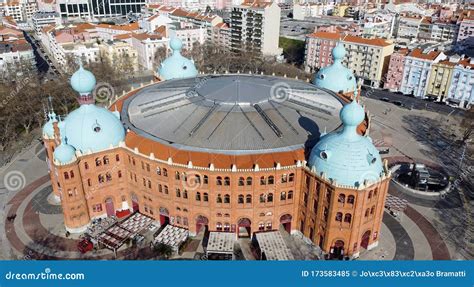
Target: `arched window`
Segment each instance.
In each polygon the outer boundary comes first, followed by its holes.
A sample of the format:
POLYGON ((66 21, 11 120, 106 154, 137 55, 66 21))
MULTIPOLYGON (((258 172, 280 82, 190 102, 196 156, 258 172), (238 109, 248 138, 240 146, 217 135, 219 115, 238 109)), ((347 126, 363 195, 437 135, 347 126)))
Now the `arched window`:
POLYGON ((183 217, 183 224, 184 226, 188 226, 188 221, 187 217, 183 217))
POLYGON ((288 177, 287 174, 283 174, 281 177, 281 183, 286 183, 288 181, 288 177))
POLYGON ((205 175, 203 177, 203 183, 207 185, 208 183, 208 177, 209 176, 205 175))
POLYGON ((147 184, 149 189, 153 188, 152 187, 152 184, 150 180, 147 180, 147 184))
POLYGON ((378 193, 378 189, 376 188, 374 191, 373 196, 376 197, 378 193))
POLYGON ((252 203, 252 195, 248 194, 250 195, 246 195, 246 203, 252 203))
POLYGON ((351 223, 352 215, 348 213, 346 213, 344 217, 344 222, 349 223, 351 223))
POLYGON ((264 203, 265 201, 265 195, 264 194, 260 194, 259 199, 260 203, 264 203))
POLYGON ((120 157, 119 154, 116 154, 115 159, 116 157, 116 162, 119 162, 120 161, 120 157))
POLYGON ((267 196, 267 202, 273 202, 273 193, 269 193, 267 196))
POLYGON ((161 184, 158 184, 158 190, 161 194, 163 192, 163 188, 161 184))
POLYGON ((222 231, 222 223, 221 222, 217 222, 216 225, 216 230, 218 231, 222 231))
POLYGON ((229 177, 225 177, 224 180, 224 186, 229 186, 230 184, 230 178, 229 177))
POLYGON ((181 192, 179 188, 176 188, 176 197, 179 197, 177 198, 181 197, 181 192))
POLYGON ((163 168, 163 176, 167 177, 168 176, 167 169, 165 168, 163 168))
POLYGON ((101 174, 99 174, 98 177, 98 181, 99 183, 103 183, 105 180, 104 176, 101 174))
POLYGON ((201 179, 200 175, 196 175, 198 174, 194 175, 194 179, 195 183, 199 185, 201 183, 201 179))
POLYGON ((177 216, 176 219, 177 224, 181 224, 181 217, 179 216, 177 216))
POLYGON ((224 197, 224 203, 230 203, 230 195, 229 194, 225 194, 224 197))
POLYGON ((203 193, 203 200, 204 202, 208 202, 208 193, 203 193))
POLYGON ((216 179, 216 185, 221 186, 222 184, 222 177, 218 176, 216 179))
POLYGON ((69 173, 68 172, 64 172, 64 177, 66 180, 69 179, 69 173))
POLYGON ((240 194, 239 196, 238 194, 238 204, 243 204, 244 202, 244 195, 240 194))
POLYGON ((265 227, 265 226, 263 222, 260 222, 259 225, 259 231, 264 231, 265 227))
POLYGON ((103 158, 103 162, 105 166, 106 165, 109 164, 109 160, 108 156, 104 156, 103 158))
POLYGON ((196 200, 197 201, 201 201, 201 193, 200 192, 196 192, 196 198, 195 196, 196 200))
POLYGON ((166 184, 164 187, 164 193, 167 194, 169 193, 168 188, 168 187, 166 184))
POLYGON ((366 209, 365 216, 366 217, 370 216, 369 215, 370 210, 368 209, 366 209))
POLYGON ((280 200, 283 201, 287 200, 286 199, 286 192, 282 191, 284 192, 281 192, 280 196, 280 200))
POLYGON ((374 205, 371 209, 370 213, 372 216, 375 212, 375 207, 374 205))
POLYGON ((266 185, 266 180, 264 176, 263 175, 260 179, 260 185, 266 185))
POLYGON ((242 177, 240 177, 238 182, 238 186, 244 186, 245 182, 245 179, 242 177))
POLYGON ((287 192, 289 193, 288 194, 287 199, 289 200, 293 198, 293 191, 291 190, 287 192))
POLYGON ((339 194, 338 201, 340 203, 344 204, 345 202, 346 197, 345 194, 339 194))
POLYGON ((175 178, 176 180, 180 180, 180 174, 177 170, 175 173, 175 178))
POLYGON ((371 191, 373 190, 369 191, 368 195, 368 199, 371 199, 372 197, 372 195, 373 191, 371 191))
POLYGON ((252 185, 252 177, 247 177, 246 182, 247 185, 252 185))
POLYGON ((102 163, 100 158, 96 158, 95 161, 96 166, 100 166, 102 163))
POLYGON ((157 175, 161 175, 161 168, 159 167, 157 167, 156 170, 157 175))
POLYGON ((222 203, 222 198, 220 194, 218 194, 216 200, 217 203, 222 203))
POLYGON ((183 198, 186 199, 188 198, 188 192, 189 191, 185 190, 183 192, 183 198))
POLYGON ((217 212, 216 217, 222 217, 222 213, 218 213, 217 212))
POLYGON ((84 165, 84 167, 86 170, 89 169, 89 166, 87 162, 85 162, 84 165))
POLYGON ((71 169, 70 173, 70 177, 71 179, 74 178, 74 173, 71 169))
POLYGON ((350 204, 354 204, 355 200, 355 197, 353 195, 349 195, 347 199, 347 203, 350 204))
POLYGON ((118 174, 118 178, 121 178, 122 177, 122 173, 119 169, 118 174))
POLYGON ((267 182, 269 185, 274 184, 274 176, 269 176, 267 182))
POLYGON ((339 222, 341 222, 343 217, 343 214, 340 212, 336 213, 336 215, 335 220, 339 222))
POLYGON ((290 173, 292 174, 289 174, 288 180, 289 182, 293 182, 294 180, 294 175, 295 177, 294 173, 290 173))

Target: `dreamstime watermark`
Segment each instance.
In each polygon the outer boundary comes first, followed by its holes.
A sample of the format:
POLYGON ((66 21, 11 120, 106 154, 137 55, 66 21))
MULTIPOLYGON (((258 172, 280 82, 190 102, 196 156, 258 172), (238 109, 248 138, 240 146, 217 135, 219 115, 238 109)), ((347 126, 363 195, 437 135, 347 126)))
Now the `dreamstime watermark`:
POLYGON ((270 100, 278 103, 282 103, 288 100, 292 91, 291 87, 288 83, 284 82, 278 82, 273 85, 272 86, 270 90, 270 100))
POLYGON ((25 77, 21 79, 11 93, 6 96, 1 102, 0 100, 0 108, 4 108, 12 99, 16 97, 21 90, 30 82, 30 78, 29 77, 25 77))
POLYGON ((182 183, 184 189, 192 191, 200 189, 203 185, 204 184, 204 180, 203 175, 197 172, 193 171, 187 173, 185 178, 183 178, 182 183))
POLYGON ((115 89, 109 83, 103 82, 99 82, 95 87, 92 94, 96 102, 101 103, 105 103, 110 100, 115 96, 115 89))
POLYGON ((45 270, 41 272, 36 273, 30 272, 32 273, 20 272, 22 273, 17 273, 10 271, 5 273, 5 279, 8 280, 65 280, 85 280, 85 273, 56 273, 52 272, 50 268, 45 268, 45 270))
POLYGON ((22 172, 15 170, 8 172, 5 176, 3 180, 3 184, 6 189, 11 192, 14 192, 20 190, 24 188, 26 184, 26 180, 24 175, 22 172))
POLYGON ((448 189, 444 192, 442 192, 440 193, 440 197, 441 199, 445 199, 447 195, 457 189, 463 182, 468 176, 474 173, 474 166, 469 166, 463 170, 459 175, 457 179, 453 181, 448 189))
POLYGON ((186 96, 191 97, 193 97, 198 96, 197 89, 199 89, 211 78, 207 76, 204 77, 195 79, 196 83, 194 86, 186 91, 186 96))

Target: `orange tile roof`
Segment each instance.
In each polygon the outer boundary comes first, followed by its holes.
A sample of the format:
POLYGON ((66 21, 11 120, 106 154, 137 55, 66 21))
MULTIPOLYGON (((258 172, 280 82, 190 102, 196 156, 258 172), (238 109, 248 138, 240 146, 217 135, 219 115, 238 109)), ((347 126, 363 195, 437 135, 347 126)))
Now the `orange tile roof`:
POLYGON ((112 38, 116 39, 123 40, 131 38, 133 36, 129 33, 127 34, 122 34, 116 35, 112 38))
POLYGON ((342 36, 340 33, 337 33, 325 32, 318 31, 308 35, 308 37, 317 38, 327 39, 334 40, 340 40, 342 36))
POLYGON ((410 52, 408 56, 417 58, 422 59, 429 60, 433 60, 442 52, 438 51, 432 51, 428 53, 423 53, 422 49, 417 48, 410 52))
POLYGON ((348 35, 343 38, 344 43, 345 42, 357 43, 374 46, 385 47, 390 45, 392 44, 386 41, 386 40, 381 38, 369 39, 364 38, 355 36, 348 35))
POLYGON ((136 22, 134 23, 133 23, 125 25, 118 25, 102 24, 98 24, 97 27, 109 29, 127 31, 132 31, 139 30, 139 26, 137 22, 136 22))
POLYGON ((136 39, 141 41, 149 39, 154 40, 158 40, 164 38, 160 35, 151 34, 143 33, 132 33, 132 37, 136 39))

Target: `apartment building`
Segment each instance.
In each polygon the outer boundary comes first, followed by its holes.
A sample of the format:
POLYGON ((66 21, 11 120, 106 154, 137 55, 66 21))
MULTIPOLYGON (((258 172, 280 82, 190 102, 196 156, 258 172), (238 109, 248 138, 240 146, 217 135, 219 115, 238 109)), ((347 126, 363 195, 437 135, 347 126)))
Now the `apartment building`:
POLYGON ((394 33, 398 41, 403 41, 410 42, 415 40, 418 36, 419 30, 421 23, 422 19, 423 19, 421 15, 402 15, 404 16, 399 16, 394 33))
POLYGON ((155 55, 158 49, 163 47, 166 48, 168 47, 169 38, 162 37, 161 35, 142 33, 133 33, 131 36, 131 40, 132 46, 136 49, 138 56, 138 63, 141 69, 150 70, 156 68, 155 61, 155 55))
POLYGON ((139 67, 138 60, 138 53, 136 49, 130 44, 125 41, 121 40, 115 40, 111 41, 105 41, 99 45, 99 48, 101 61, 107 61, 115 66, 119 66, 123 70, 129 70, 130 72, 134 72, 138 71, 139 67))
POLYGON ((61 24, 61 19, 58 12, 47 12, 39 11, 32 15, 32 23, 35 33, 39 36, 41 35, 42 31, 43 28, 50 25, 56 26, 61 24))
POLYGON ((345 65, 355 73, 357 77, 363 79, 365 85, 369 85, 375 87, 380 87, 383 82, 383 76, 388 69, 390 57, 394 50, 394 44, 390 43, 383 39, 378 38, 368 39, 356 36, 348 35, 341 33, 316 32, 307 36, 306 40, 305 59, 305 70, 308 72, 313 72, 332 63, 332 57, 331 53, 332 49, 339 41, 343 43, 347 52, 344 61, 345 65))
POLYGON ((446 59, 446 55, 440 51, 430 50, 415 49, 406 56, 401 87, 400 86, 400 91, 405 94, 411 94, 419 98, 426 98, 426 91, 432 67, 434 64, 446 59))
POLYGON ((464 58, 459 60, 454 67, 452 73, 451 80, 446 98, 446 102, 457 105, 458 107, 467 109, 471 108, 474 104, 474 58, 464 58))
POLYGON ((293 19, 298 20, 304 20, 304 18, 311 17, 316 17, 324 15, 328 15, 332 10, 334 8, 334 4, 332 3, 295 3, 293 6, 293 19))
POLYGON ((31 46, 25 39, 21 30, 11 28, 3 26, 0 26, 0 73, 8 72, 9 74, 17 72, 22 72, 17 68, 23 67, 30 68, 34 68, 35 60, 33 50, 31 46))
POLYGON ((471 18, 466 18, 462 19, 459 26, 459 30, 456 41, 457 41, 457 44, 468 46, 469 45, 473 45, 474 47, 474 16, 471 18))
POLYGON ((427 96, 436 97, 437 101, 445 101, 447 97, 448 92, 452 76, 453 69, 457 62, 459 62, 459 56, 455 55, 445 60, 433 64, 428 83, 426 93, 427 96))
POLYGON ((408 55, 409 51, 408 49, 400 49, 392 54, 390 57, 389 67, 384 80, 384 89, 387 89, 393 92, 399 91, 402 82, 404 69, 405 57, 408 55))
POLYGON ((230 47, 232 51, 249 52, 257 52, 269 56, 277 56, 281 54, 283 50, 278 47, 279 42, 280 20, 281 10, 276 2, 267 2, 246 0, 245 2, 234 7, 231 12, 231 34, 230 47))
POLYGON ((5 2, 3 7, 5 16, 10 16, 17 22, 25 22, 29 21, 37 10, 37 5, 36 1, 32 0, 10 0, 5 2))
POLYGON ((213 43, 219 46, 226 47, 228 47, 230 42, 230 26, 225 23, 219 23, 211 28, 210 31, 209 40, 213 43))
POLYGON ((424 17, 420 24, 419 33, 417 39, 422 41, 429 42, 444 42, 455 43, 459 32, 459 26, 456 22, 446 21, 434 20, 430 17, 424 17))
POLYGON ((390 43, 383 39, 378 38, 374 39, 367 39, 360 37, 347 35, 343 40, 344 46, 347 50, 347 54, 345 58, 346 65, 349 69, 353 70, 357 77, 363 80, 363 84, 372 86, 373 87, 380 87, 383 82, 383 77, 388 69, 390 57, 394 50, 394 44, 390 43))

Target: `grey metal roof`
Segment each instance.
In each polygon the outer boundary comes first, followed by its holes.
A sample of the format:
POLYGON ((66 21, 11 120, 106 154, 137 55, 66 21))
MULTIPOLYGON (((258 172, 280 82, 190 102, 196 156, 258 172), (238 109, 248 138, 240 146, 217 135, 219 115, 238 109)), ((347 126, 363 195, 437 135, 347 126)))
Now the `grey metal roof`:
POLYGON ((333 92, 317 88, 313 85, 302 81, 278 77, 254 75, 229 75, 225 74, 175 80, 161 82, 145 88, 126 100, 122 115, 122 119, 127 127, 143 136, 172 145, 180 149, 217 152, 230 154, 249 153, 256 153, 293 150, 306 145, 313 145, 324 131, 330 132, 340 126, 339 112, 343 104, 333 92))

